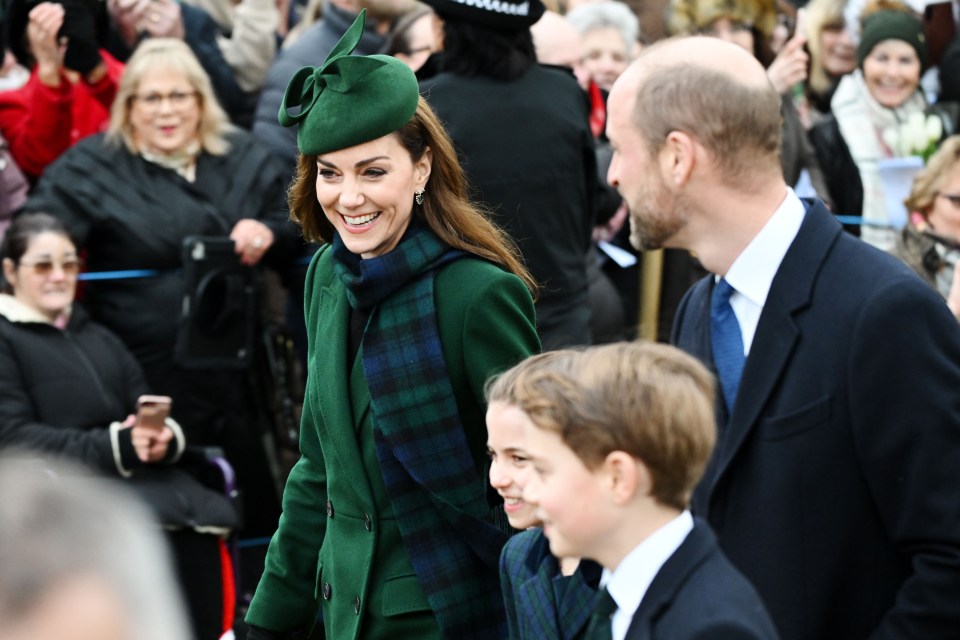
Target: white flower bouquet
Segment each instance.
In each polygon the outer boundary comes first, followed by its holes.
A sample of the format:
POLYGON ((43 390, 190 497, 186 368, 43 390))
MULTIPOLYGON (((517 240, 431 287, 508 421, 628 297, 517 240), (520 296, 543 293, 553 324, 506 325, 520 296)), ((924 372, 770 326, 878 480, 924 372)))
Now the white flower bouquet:
POLYGON ((943 126, 940 117, 935 114, 927 115, 921 112, 913 112, 905 121, 894 127, 889 127, 883 131, 883 139, 893 153, 898 157, 919 156, 926 163, 936 150, 943 135, 943 126))

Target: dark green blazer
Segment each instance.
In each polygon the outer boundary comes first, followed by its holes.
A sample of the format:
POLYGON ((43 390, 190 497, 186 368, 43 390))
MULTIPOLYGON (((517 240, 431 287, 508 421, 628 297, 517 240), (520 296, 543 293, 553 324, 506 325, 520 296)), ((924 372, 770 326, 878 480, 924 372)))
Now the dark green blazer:
MULTIPOLYGON (((308 372, 301 433, 301 458, 289 476, 283 499, 283 514, 266 558, 265 571, 247 615, 248 623, 279 632, 311 626, 321 605, 327 638, 339 640, 355 638, 441 637, 405 550, 385 490, 373 444, 374 417, 360 359, 348 364, 349 306, 342 283, 334 275, 331 254, 320 249, 307 274, 305 306, 309 341, 308 372)), ((469 258, 451 262, 437 273, 435 287, 439 333, 454 394, 476 468, 480 492, 484 490, 486 461, 483 387, 488 377, 539 351, 532 300, 520 279, 485 261, 469 258)), ((441 526, 440 514, 426 514, 441 526)))

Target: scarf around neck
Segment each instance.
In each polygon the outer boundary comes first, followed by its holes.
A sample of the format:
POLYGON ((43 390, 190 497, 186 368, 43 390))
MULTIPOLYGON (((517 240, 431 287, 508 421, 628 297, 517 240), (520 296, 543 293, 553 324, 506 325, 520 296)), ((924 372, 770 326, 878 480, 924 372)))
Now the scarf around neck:
MULTIPOLYGON (((881 138, 883 131, 906 121, 909 113, 926 109, 926 101, 919 89, 899 107, 891 109, 880 105, 870 94, 860 69, 842 79, 833 97, 831 106, 842 136, 859 171, 863 189, 863 206, 862 215, 866 224, 861 228, 861 239, 885 251, 890 251, 897 235, 893 229, 882 227, 890 222, 883 182, 878 169, 878 161, 893 155, 881 138)), ((842 212, 854 214, 862 212, 842 212)))
POLYGON ((502 629, 503 611, 496 569, 505 534, 493 526, 485 496, 485 484, 477 472, 459 414, 440 340, 434 291, 435 275, 440 267, 467 255, 444 244, 426 225, 414 218, 397 247, 381 256, 364 260, 348 251, 339 236, 335 236, 331 248, 335 274, 345 286, 351 308, 372 311, 361 344, 361 359, 371 398, 376 452, 385 484, 410 560, 446 638, 491 638, 492 628, 502 629), (442 523, 424 517, 423 513, 439 513, 442 523))

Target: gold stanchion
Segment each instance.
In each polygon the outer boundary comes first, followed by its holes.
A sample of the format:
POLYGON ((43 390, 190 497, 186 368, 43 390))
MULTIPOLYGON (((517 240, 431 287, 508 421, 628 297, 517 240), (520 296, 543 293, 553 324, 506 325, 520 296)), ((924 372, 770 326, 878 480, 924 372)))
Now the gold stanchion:
POLYGON ((663 270, 663 250, 655 250, 653 251, 644 251, 642 255, 639 314, 638 321, 638 338, 657 341, 663 270))

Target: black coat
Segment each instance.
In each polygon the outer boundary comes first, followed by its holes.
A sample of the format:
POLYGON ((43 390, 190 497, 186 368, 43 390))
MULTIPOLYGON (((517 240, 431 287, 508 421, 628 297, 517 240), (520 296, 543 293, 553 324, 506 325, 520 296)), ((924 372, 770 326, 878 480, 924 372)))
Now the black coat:
POLYGON ((694 527, 677 549, 659 569, 633 616, 625 640, 778 640, 779 636, 755 589, 722 553, 711 530, 704 522, 697 520, 694 527))
MULTIPOLYGON (((115 425, 136 411, 136 399, 148 390, 142 371, 133 357, 116 336, 90 320, 82 308, 75 308, 66 329, 61 330, 45 322, 32 321, 14 313, 6 315, 0 311, 0 449, 9 448, 51 455, 75 461, 108 476, 128 475, 128 483, 154 511, 160 522, 168 526, 232 528, 237 523, 231 504, 223 496, 202 486, 184 470, 162 464, 143 465, 137 458, 130 439, 130 430, 115 425)), ((176 458, 177 440, 171 442, 169 459, 176 458)))
POLYGON ((574 78, 567 72, 536 65, 511 83, 482 77, 464 77, 445 72, 421 84, 421 91, 446 127, 455 144, 477 199, 492 209, 495 221, 516 241, 530 272, 542 287, 536 305, 538 326, 545 351, 558 346, 589 343, 589 312, 586 256, 590 247, 597 180, 594 144, 588 121, 587 104, 574 78))
POLYGON ((93 281, 85 285, 83 302, 95 320, 117 334, 143 367, 151 387, 157 393, 173 396, 178 404, 181 423, 195 442, 216 443, 210 434, 227 407, 241 401, 233 394, 240 383, 231 372, 189 372, 172 361, 184 289, 182 243, 189 235, 227 236, 237 220, 255 218, 272 229, 276 240, 263 259, 266 264, 283 270, 299 246, 296 226, 287 219, 284 184, 279 163, 248 135, 238 132, 230 137, 231 149, 223 156, 202 155, 198 158, 195 183, 190 183, 174 172, 129 153, 125 147, 108 145, 101 135, 82 140, 48 168, 25 207, 25 211, 45 211, 61 219, 86 255, 87 271, 159 270, 157 277, 93 281))
POLYGON ((130 353, 117 338, 103 327, 89 321, 86 313, 78 307, 72 315, 68 327, 63 331, 47 323, 11 320, 0 314, 0 447, 15 446, 66 456, 106 474, 118 475, 118 457, 127 469, 137 464, 127 430, 117 449, 112 445, 109 431, 110 423, 121 422, 136 411, 136 398, 148 390, 142 371, 130 353))
MULTIPOLYGON (((713 457, 694 495, 694 510, 711 524, 726 555, 758 589, 784 640, 891 638, 956 638, 960 625, 960 500, 957 477, 960 460, 960 340, 957 323, 939 297, 903 263, 847 235, 819 201, 811 205, 772 282, 743 371, 738 396, 729 419, 719 402, 720 437, 713 457)), ((710 275, 689 291, 677 312, 672 342, 712 366, 710 339, 710 299, 714 279, 710 275)))

